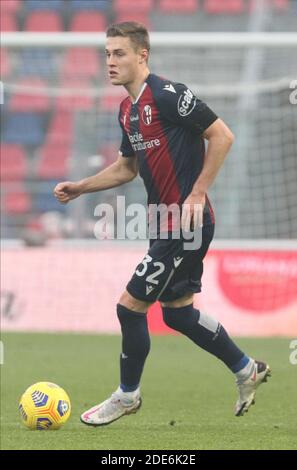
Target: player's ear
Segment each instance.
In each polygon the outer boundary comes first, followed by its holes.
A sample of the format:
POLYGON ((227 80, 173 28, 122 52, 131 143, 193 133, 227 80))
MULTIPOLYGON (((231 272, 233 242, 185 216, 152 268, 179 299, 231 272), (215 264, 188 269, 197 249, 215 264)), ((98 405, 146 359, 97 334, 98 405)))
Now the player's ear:
POLYGON ((141 51, 140 49, 140 53, 139 62, 140 64, 144 63, 148 61, 148 50, 146 49, 142 49, 141 51))

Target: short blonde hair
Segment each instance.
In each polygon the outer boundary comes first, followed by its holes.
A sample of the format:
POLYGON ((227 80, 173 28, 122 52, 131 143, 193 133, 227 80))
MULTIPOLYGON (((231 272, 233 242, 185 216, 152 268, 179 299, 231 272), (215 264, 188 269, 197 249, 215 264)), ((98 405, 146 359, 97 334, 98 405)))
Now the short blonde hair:
POLYGON ((150 43, 149 34, 145 26, 139 23, 131 21, 132 22, 124 22, 116 24, 113 24, 109 26, 106 32, 106 37, 118 37, 116 36, 125 37, 129 37, 136 50, 140 48, 146 49, 150 52, 150 43))

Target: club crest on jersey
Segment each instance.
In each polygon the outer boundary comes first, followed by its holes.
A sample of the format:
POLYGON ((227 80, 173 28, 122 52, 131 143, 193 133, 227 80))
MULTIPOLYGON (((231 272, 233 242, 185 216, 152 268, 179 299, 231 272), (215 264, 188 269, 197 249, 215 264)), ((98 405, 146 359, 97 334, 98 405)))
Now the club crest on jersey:
POLYGON ((189 89, 188 89, 183 92, 183 93, 179 98, 177 106, 179 115, 183 117, 187 116, 188 115, 192 112, 194 108, 196 103, 196 99, 193 94, 189 89))
POLYGON ((150 125, 152 121, 152 110, 150 106, 148 105, 146 105, 143 110, 142 115, 142 119, 145 125, 150 125))

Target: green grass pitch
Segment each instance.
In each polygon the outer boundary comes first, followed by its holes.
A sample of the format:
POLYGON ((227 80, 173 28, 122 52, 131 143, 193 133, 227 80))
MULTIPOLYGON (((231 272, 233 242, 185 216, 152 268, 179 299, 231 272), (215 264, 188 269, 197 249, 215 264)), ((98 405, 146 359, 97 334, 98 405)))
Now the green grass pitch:
POLYGON ((256 404, 243 418, 233 417, 233 409, 237 394, 233 377, 226 367, 215 358, 201 350, 188 340, 180 336, 152 337, 152 349, 147 361, 142 383, 143 406, 137 414, 125 417, 108 426, 96 428, 85 426, 78 420, 81 412, 107 398, 118 385, 118 375, 120 340, 118 336, 55 334, 16 334, 9 333, 1 335, 4 346, 4 363, 1 367, 1 449, 124 449, 163 450, 240 449, 297 449, 296 399, 297 367, 289 363, 289 339, 238 339, 238 344, 248 353, 254 357, 267 360, 272 368, 272 377, 260 387, 256 399, 256 404), (44 432, 27 430, 21 423, 18 412, 18 401, 23 391, 34 382, 47 380, 57 383, 68 391, 72 404, 72 414, 65 427, 58 431, 44 432))

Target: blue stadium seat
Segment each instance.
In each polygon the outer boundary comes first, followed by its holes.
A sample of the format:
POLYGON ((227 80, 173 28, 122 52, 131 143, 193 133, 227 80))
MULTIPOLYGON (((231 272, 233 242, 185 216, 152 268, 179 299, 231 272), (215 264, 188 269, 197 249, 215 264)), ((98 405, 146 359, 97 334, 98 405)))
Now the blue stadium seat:
POLYGON ((57 211, 63 213, 67 212, 67 206, 59 203, 57 199, 53 196, 53 190, 55 187, 61 180, 48 180, 38 185, 39 187, 37 193, 33 199, 33 211, 36 212, 42 213, 50 211, 57 211))
POLYGON ((64 1, 62 0, 50 0, 46 1, 42 0, 26 0, 24 3, 25 6, 27 11, 49 10, 61 11, 63 11, 62 10, 64 6, 64 1))
POLYGON ((105 11, 108 7, 109 1, 107 0, 70 0, 70 6, 73 10, 77 11, 86 10, 96 10, 105 11))
POLYGON ((51 77, 55 75, 57 70, 57 65, 55 62, 55 53, 46 49, 40 49, 27 49, 23 50, 20 54, 19 68, 18 72, 20 77, 26 76, 30 76, 51 77))
POLYGON ((35 146, 39 145, 43 142, 45 133, 44 126, 44 120, 42 115, 34 113, 10 113, 7 118, 4 126, 3 137, 3 141, 7 143, 12 143, 35 146))

